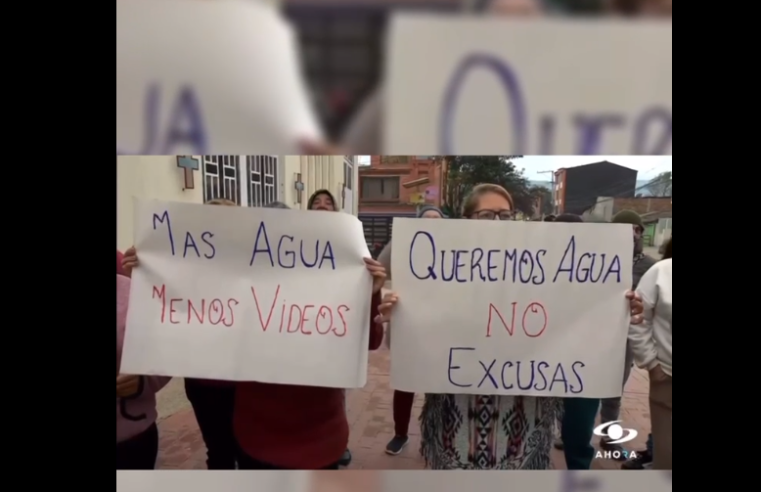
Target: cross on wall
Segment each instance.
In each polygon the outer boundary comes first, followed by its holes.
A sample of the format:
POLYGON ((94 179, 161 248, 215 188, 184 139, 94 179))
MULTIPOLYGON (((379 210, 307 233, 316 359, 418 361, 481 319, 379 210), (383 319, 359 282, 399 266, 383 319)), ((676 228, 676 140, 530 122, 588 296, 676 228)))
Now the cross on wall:
POLYGON ((190 190, 194 189, 194 181, 195 171, 200 170, 200 165, 199 160, 191 156, 177 156, 177 164, 178 168, 182 169, 184 174, 184 186, 183 190, 190 190))

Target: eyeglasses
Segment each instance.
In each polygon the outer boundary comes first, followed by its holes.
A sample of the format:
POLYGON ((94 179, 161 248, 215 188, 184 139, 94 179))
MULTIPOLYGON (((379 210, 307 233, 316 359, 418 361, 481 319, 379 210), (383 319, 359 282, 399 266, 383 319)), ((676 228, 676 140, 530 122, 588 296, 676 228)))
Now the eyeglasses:
POLYGON ((513 220, 513 211, 509 210, 493 211, 495 210, 482 210, 474 212, 473 216, 478 220, 513 220))

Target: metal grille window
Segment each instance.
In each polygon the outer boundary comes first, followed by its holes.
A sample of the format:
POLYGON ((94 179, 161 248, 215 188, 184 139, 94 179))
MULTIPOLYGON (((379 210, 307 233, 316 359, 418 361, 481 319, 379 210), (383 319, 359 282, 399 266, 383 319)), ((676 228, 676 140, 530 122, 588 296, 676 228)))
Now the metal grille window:
POLYGON ((238 155, 225 155, 221 156, 203 156, 204 203, 214 199, 225 199, 230 200, 239 205, 241 201, 240 196, 239 163, 240 159, 238 155))
POLYGON ((268 204, 277 201, 277 180, 278 160, 278 156, 271 156, 261 155, 259 156, 246 156, 246 161, 249 181, 248 205, 254 207, 260 207, 268 204))

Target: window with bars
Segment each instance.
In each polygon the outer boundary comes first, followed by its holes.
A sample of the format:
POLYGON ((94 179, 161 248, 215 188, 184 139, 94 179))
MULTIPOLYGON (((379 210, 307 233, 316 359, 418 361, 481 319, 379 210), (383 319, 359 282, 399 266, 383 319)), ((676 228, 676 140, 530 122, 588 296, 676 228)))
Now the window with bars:
POLYGON ((241 205, 239 168, 240 158, 236 155, 221 155, 217 156, 203 156, 204 203, 214 199, 225 199, 230 200, 239 205, 241 205))
POLYGON ((257 155, 259 156, 246 156, 246 161, 248 176, 248 206, 256 207, 260 207, 276 201, 278 196, 277 190, 278 182, 277 178, 278 166, 278 156, 257 155))

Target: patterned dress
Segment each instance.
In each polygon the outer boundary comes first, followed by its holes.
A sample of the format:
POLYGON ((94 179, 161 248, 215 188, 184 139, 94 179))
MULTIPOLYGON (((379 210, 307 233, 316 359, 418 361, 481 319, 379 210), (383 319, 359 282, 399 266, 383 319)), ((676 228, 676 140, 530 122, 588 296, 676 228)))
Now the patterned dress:
POLYGON ((421 417, 421 453, 430 469, 437 470, 463 469, 468 470, 545 470, 551 468, 550 454, 553 438, 553 431, 561 399, 545 397, 427 394, 421 417))

